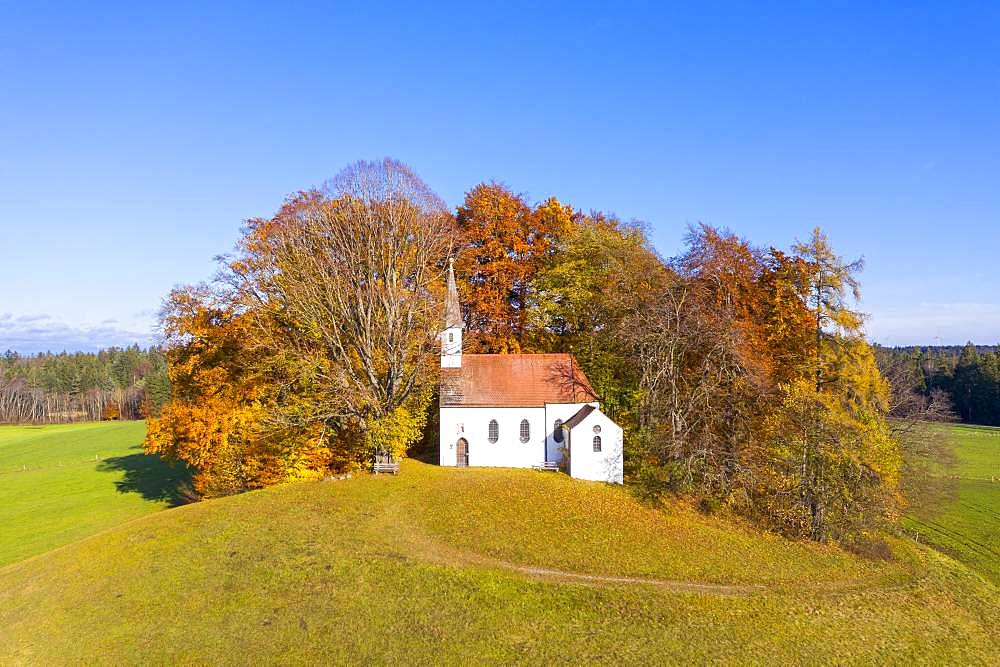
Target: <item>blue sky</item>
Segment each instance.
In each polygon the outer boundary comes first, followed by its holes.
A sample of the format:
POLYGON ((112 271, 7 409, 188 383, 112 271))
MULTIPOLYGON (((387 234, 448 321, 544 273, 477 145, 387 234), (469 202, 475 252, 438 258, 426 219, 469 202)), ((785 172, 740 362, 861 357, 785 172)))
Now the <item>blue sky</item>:
POLYGON ((869 337, 886 344, 1000 342, 996 257, 1000 251, 1000 15, 998 3, 883 3, 735 4, 513 3, 477 9, 473 3, 403 8, 340 3, 251 5, 48 4, 0 2, 0 350, 87 349, 151 338, 157 309, 171 286, 211 277, 214 256, 231 249, 244 218, 271 214, 289 192, 319 184, 353 161, 391 155, 408 163, 453 206, 476 182, 497 179, 537 201, 553 195, 579 208, 605 210, 646 221, 658 249, 667 256, 678 252, 686 226, 699 221, 731 229, 758 244, 786 247, 819 224, 846 257, 866 256, 863 310, 871 314, 869 337))

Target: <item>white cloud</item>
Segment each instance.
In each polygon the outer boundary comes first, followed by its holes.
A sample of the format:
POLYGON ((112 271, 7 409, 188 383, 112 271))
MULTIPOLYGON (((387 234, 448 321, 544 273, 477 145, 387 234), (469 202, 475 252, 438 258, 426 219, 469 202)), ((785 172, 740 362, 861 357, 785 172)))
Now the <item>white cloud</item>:
POLYGON ((0 351, 13 350, 23 354, 32 354, 40 352, 83 351, 92 351, 113 346, 120 347, 137 343, 143 346, 151 345, 154 338, 151 329, 143 332, 140 323, 128 328, 119 326, 117 320, 106 320, 96 325, 89 324, 69 325, 45 314, 36 314, 15 316, 9 313, 0 313, 0 351))
POLYGON ((922 303, 914 305, 886 307, 875 309, 868 326, 869 340, 886 345, 956 345, 971 341, 978 344, 997 344, 1000 340, 1000 304, 980 303, 922 303))

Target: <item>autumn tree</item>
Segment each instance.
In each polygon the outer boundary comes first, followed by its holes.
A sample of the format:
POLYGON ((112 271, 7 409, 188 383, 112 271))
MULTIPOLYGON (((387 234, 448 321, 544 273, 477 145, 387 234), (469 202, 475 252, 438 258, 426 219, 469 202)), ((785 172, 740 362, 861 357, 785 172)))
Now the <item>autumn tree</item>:
POLYGON ((862 329, 863 321, 861 314, 851 308, 848 300, 853 297, 855 301, 860 300, 860 283, 855 275, 865 267, 862 259, 847 263, 834 253, 825 234, 817 227, 808 241, 794 244, 793 249, 805 262, 807 267, 806 300, 813 320, 812 331, 814 337, 813 360, 813 373, 816 393, 820 392, 826 384, 838 382, 838 368, 830 363, 834 358, 837 346, 863 337, 862 329))
POLYGON ((803 369, 808 368, 813 343, 815 339, 812 330, 815 319, 807 306, 807 300, 803 297, 809 290, 810 267, 805 259, 793 253, 787 253, 773 247, 763 257, 764 266, 760 278, 763 300, 759 313, 760 322, 765 337, 766 353, 769 357, 771 380, 775 385, 788 384, 802 377, 803 369))
POLYGON ((774 249, 764 252, 729 233, 701 225, 690 231, 687 251, 671 263, 674 279, 648 294, 619 332, 640 364, 641 425, 637 482, 652 496, 670 489, 694 492, 711 506, 720 503, 784 532, 816 539, 854 539, 895 516, 899 509, 900 451, 898 440, 886 418, 890 407, 889 388, 862 333, 862 317, 850 307, 858 295, 857 264, 846 264, 833 251, 820 231, 790 254, 774 249))
POLYGON ((901 459, 898 443, 892 436, 886 420, 876 410, 858 411, 848 406, 836 392, 816 390, 811 380, 801 380, 785 388, 780 409, 773 413, 768 432, 772 467, 765 471, 770 485, 757 510, 765 521, 793 534, 807 536, 816 541, 824 541, 830 538, 851 542, 866 538, 897 516, 902 500, 899 490, 901 459))
POLYGON ((737 237, 703 225, 689 231, 687 252, 672 262, 675 280, 635 313, 624 334, 633 342, 633 353, 642 363, 641 385, 643 400, 643 449, 648 461, 641 474, 648 485, 689 489, 712 499, 732 501, 749 480, 758 443, 762 406, 769 388, 769 359, 764 346, 766 337, 758 321, 765 295, 759 281, 763 268, 759 252, 737 237))
POLYGON ((169 461, 190 465, 196 471, 193 479, 195 494, 205 497, 225 495, 287 479, 289 463, 280 448, 294 444, 268 438, 264 427, 268 386, 254 379, 247 345, 250 317, 238 311, 228 291, 205 284, 174 289, 161 310, 161 332, 167 347, 172 400, 163 407, 159 416, 148 419, 144 447, 147 453, 160 455, 169 461))
POLYGON ((551 198, 533 209, 521 195, 515 194, 500 183, 479 184, 468 192, 457 213, 462 245, 455 269, 462 283, 461 293, 469 336, 466 340, 469 347, 483 352, 506 353, 530 351, 529 332, 532 298, 532 282, 542 266, 544 258, 553 252, 555 239, 572 225, 573 210, 551 198))
POLYGON ((158 419, 151 420, 146 448, 186 462, 196 468, 195 484, 202 495, 217 495, 335 468, 339 470, 369 459, 376 448, 400 452, 419 437, 432 384, 431 371, 444 265, 455 244, 453 220, 441 200, 404 164, 389 160, 354 164, 322 188, 292 195, 273 218, 250 220, 236 256, 227 260, 219 280, 211 287, 180 289, 171 296, 163 320, 170 355, 173 398, 158 419))
POLYGON ((438 297, 443 267, 455 244, 454 222, 444 203, 404 164, 389 160, 378 163, 361 162, 345 170, 322 190, 293 196, 273 220, 251 222, 243 257, 232 264, 237 280, 239 298, 253 312, 269 313, 269 317, 259 317, 251 341, 257 349, 279 348, 278 366, 270 372, 295 379, 297 391, 292 409, 281 411, 290 424, 319 423, 335 429, 354 428, 365 435, 371 446, 393 449, 398 453, 419 434, 419 425, 412 422, 424 409, 417 396, 427 397, 440 318, 438 297))
POLYGON ((803 395, 804 379, 784 387, 784 409, 777 418, 778 428, 773 431, 779 460, 784 461, 787 478, 795 480, 801 509, 808 518, 808 536, 821 542, 832 534, 839 535, 872 527, 873 517, 891 517, 901 501, 898 490, 901 456, 898 441, 892 437, 886 418, 890 403, 890 387, 879 371, 871 348, 863 338, 863 317, 851 307, 851 300, 860 300, 860 286, 855 274, 863 267, 861 260, 848 264, 833 252, 823 231, 816 229, 808 242, 796 244, 793 249, 806 265, 807 277, 802 298, 811 313, 813 346, 808 375, 814 398, 803 395))
POLYGON ((529 324, 531 349, 548 352, 569 352, 574 354, 602 399, 602 408, 627 430, 630 439, 637 423, 639 402, 637 359, 627 350, 628 337, 622 336, 624 320, 641 307, 638 301, 654 292, 670 278, 670 271, 655 253, 640 225, 626 223, 598 212, 579 218, 564 231, 555 243, 553 252, 546 257, 532 285, 534 296, 529 324))

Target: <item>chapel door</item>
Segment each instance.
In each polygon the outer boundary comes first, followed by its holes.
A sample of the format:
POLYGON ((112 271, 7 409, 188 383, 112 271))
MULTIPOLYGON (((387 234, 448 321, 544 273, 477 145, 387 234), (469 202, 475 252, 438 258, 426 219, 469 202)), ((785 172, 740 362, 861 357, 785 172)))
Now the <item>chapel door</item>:
POLYGON ((456 465, 462 467, 466 467, 469 465, 468 444, 464 438, 460 438, 457 443, 457 460, 456 465))

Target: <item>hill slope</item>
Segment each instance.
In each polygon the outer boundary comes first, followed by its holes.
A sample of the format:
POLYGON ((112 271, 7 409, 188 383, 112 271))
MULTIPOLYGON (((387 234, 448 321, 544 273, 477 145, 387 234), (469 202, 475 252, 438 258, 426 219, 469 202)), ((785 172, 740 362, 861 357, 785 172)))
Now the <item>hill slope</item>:
POLYGON ((160 512, 73 545, 0 569, 0 663, 84 661, 217 663, 335 661, 476 662, 626 660, 648 662, 713 659, 997 662, 1000 658, 994 633, 1000 618, 996 586, 946 556, 904 542, 895 543, 896 562, 865 562, 831 547, 794 543, 673 506, 658 512, 635 503, 624 490, 531 471, 438 468, 407 461, 400 476, 295 484, 160 512))

